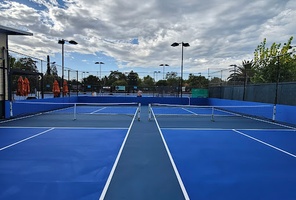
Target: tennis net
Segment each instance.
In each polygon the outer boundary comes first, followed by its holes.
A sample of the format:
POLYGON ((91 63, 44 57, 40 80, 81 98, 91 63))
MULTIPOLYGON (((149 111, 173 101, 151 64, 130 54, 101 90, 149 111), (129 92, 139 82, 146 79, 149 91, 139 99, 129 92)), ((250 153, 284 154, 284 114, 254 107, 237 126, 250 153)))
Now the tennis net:
POLYGON ((218 117, 240 117, 244 116, 245 117, 267 119, 273 119, 274 109, 273 105, 263 105, 241 106, 209 106, 187 105, 165 104, 149 104, 149 120, 155 117, 209 117, 213 121, 218 117))
POLYGON ((11 117, 15 117, 27 115, 32 115, 37 114, 68 115, 72 116, 75 121, 79 115, 90 115, 94 116, 103 115, 121 115, 136 116, 139 121, 140 119, 141 104, 133 102, 134 103, 64 103, 42 102, 26 102, 20 101, 11 103, 10 109, 10 113, 11 117))

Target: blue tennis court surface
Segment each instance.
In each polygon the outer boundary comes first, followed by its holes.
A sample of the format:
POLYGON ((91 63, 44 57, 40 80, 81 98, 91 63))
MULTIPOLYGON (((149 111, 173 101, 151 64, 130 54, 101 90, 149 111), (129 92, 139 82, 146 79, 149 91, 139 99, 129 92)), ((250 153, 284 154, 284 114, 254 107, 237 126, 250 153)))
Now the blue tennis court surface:
POLYGON ((0 175, 1 179, 0 184, 0 199, 97 199, 101 193, 123 141, 128 129, 102 129, 92 128, 88 129, 70 128, 0 128, 0 175))
MULTIPOLYGON (((123 199, 134 200, 178 200, 182 199, 189 200, 216 200, 220 199, 235 200, 263 199, 274 200, 282 199, 289 200, 296 199, 296 129, 290 126, 275 123, 262 118, 256 119, 249 115, 250 110, 261 116, 272 115, 270 107, 254 108, 226 108, 192 107, 188 106, 163 108, 146 106, 138 107, 125 106, 116 108, 102 105, 84 105, 62 108, 54 104, 50 104, 56 111, 32 115, 0 122, 0 199, 52 199, 119 200, 123 199)), ((42 109, 42 105, 36 104, 36 110, 42 109)))
POLYGON ((295 147, 296 134, 294 130, 289 131, 285 130, 281 131, 251 130, 239 130, 240 134, 233 130, 183 130, 163 129, 162 132, 164 136, 178 169, 188 193, 191 199, 292 199, 296 199, 295 191, 296 187, 296 145, 295 147), (253 139, 241 134, 243 133, 253 137, 253 139), (254 140, 256 138, 262 142, 254 140))

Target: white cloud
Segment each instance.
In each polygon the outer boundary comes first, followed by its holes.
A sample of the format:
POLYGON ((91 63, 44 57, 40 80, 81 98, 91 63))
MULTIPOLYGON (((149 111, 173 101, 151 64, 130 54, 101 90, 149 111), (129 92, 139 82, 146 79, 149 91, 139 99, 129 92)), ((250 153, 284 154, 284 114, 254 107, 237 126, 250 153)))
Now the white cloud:
POLYGON ((208 68, 227 68, 230 64, 239 63, 245 59, 249 59, 257 45, 265 38, 272 42, 286 42, 290 36, 295 35, 296 26, 293 20, 296 16, 295 10, 296 6, 295 2, 291 0, 250 1, 244 0, 239 1, 231 0, 227 1, 213 0, 204 1, 200 0, 176 0, 172 1, 166 0, 159 1, 155 0, 131 0, 127 1, 119 0, 67 0, 59 3, 55 0, 31 0, 31 3, 38 5, 40 9, 14 1, 5 1, 0 3, 0 23, 7 26, 24 29, 34 33, 34 37, 11 38, 11 46, 17 46, 20 51, 26 52, 31 51, 33 55, 44 56, 50 54, 60 53, 60 47, 56 41, 61 38, 74 38, 80 42, 78 46, 66 46, 69 52, 74 51, 83 55, 97 55, 102 53, 120 63, 119 68, 145 68, 149 69, 165 62, 169 64, 172 68, 180 66, 181 52, 181 47, 174 48, 170 46, 173 42, 190 42, 190 47, 184 49, 184 70, 191 72, 207 71, 208 68), (138 39, 138 44, 131 44, 134 39, 138 39))

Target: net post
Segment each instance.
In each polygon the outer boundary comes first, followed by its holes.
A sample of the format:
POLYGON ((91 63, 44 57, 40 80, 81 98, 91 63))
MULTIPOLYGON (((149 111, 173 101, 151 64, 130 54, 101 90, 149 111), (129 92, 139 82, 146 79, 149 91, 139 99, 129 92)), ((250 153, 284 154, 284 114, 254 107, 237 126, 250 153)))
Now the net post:
POLYGON ((148 119, 150 122, 151 118, 151 104, 148 104, 148 119))
POLYGON ((138 121, 140 121, 140 117, 141 109, 141 103, 139 103, 138 106, 138 114, 137 112, 138 117, 138 121))
POLYGON ((273 113, 272 120, 275 121, 276 113, 276 103, 273 107, 273 113))
POLYGON ((77 110, 76 112, 77 107, 76 109, 76 103, 74 103, 74 119, 72 120, 76 120, 77 119, 76 116, 77 110))
POLYGON ((213 123, 214 121, 214 106, 212 106, 211 120, 213 123))

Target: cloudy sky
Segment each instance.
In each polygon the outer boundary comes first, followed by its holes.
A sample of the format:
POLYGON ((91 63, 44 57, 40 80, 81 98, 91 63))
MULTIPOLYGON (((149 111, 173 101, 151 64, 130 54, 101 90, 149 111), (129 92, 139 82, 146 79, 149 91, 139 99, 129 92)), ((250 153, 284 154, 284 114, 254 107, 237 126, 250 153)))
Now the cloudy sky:
POLYGON ((60 39, 73 40, 78 41, 78 45, 65 44, 65 67, 81 72, 86 71, 97 76, 100 66, 93 64, 98 60, 106 63, 101 68, 102 75, 108 74, 112 70, 118 70, 123 72, 136 71, 141 76, 152 76, 158 75, 158 79, 162 78, 163 69, 159 64, 168 64, 164 71, 175 71, 180 75, 181 53, 182 47, 170 47, 173 42, 188 42, 191 47, 184 47, 184 77, 190 73, 208 76, 208 72, 213 76, 212 72, 228 68, 232 64, 239 64, 244 60, 251 60, 255 49, 266 37, 268 45, 274 42, 283 44, 292 36, 296 36, 296 0, 171 0, 24 0, 5 0, 0 2, 0 25, 15 28, 33 33, 33 36, 9 36, 9 49, 45 60, 48 54, 52 60, 61 65, 61 45, 56 42, 60 39), (154 71, 162 72, 156 75, 154 71))

